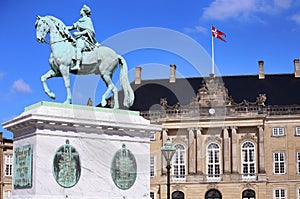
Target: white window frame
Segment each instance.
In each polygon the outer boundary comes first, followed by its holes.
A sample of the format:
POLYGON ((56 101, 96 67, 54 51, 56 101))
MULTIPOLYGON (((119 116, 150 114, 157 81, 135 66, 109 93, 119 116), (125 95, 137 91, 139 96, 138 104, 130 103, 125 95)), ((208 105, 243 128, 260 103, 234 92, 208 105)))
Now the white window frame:
POLYGON ((13 170, 13 155, 11 154, 5 154, 4 157, 4 176, 8 177, 12 176, 13 170))
POLYGON ((277 188, 275 189, 274 190, 274 199, 287 199, 287 194, 285 189, 281 188, 277 188), (276 195, 278 192, 279 195, 278 196, 276 195), (284 194, 284 196, 281 195, 284 194))
POLYGON ((155 177, 155 161, 156 163, 155 159, 156 159, 154 155, 151 155, 150 158, 150 177, 155 177))
POLYGON ((298 187, 297 192, 297 199, 300 199, 300 187, 298 187))
POLYGON ((11 197, 12 195, 12 190, 9 190, 7 189, 3 191, 3 199, 7 199, 11 197))
POLYGON ((295 130, 295 134, 296 136, 300 136, 300 127, 296 127, 295 130))
POLYGON ((220 181, 221 179, 221 155, 220 146, 218 143, 212 142, 207 145, 206 160, 206 167, 207 179, 210 181, 220 181), (212 147, 212 148, 209 147, 213 146, 212 147))
POLYGON ((273 155, 273 170, 274 174, 285 174, 286 170, 285 165, 286 158, 285 157, 285 153, 283 152, 274 152, 273 155), (278 172, 276 172, 276 167, 278 167, 278 172), (283 172, 281 171, 283 168, 283 172), (283 160, 280 159, 283 158, 283 160))
POLYGON ((172 159, 173 160, 172 165, 172 178, 173 182, 185 182, 186 178, 186 153, 185 146, 182 144, 177 144, 174 146, 176 149, 176 151, 172 159))
POLYGON ((256 177, 256 154, 255 145, 253 142, 249 141, 246 141, 242 144, 241 149, 241 158, 242 178, 245 179, 255 179, 256 177), (246 171, 248 172, 243 172, 246 171))
POLYGON ((156 133, 150 133, 150 141, 155 141, 156 139, 156 133))
POLYGON ((296 161, 297 167, 297 174, 300 174, 300 151, 297 151, 296 156, 296 160, 297 162, 296 161))
POLYGON ((272 136, 277 137, 284 136, 285 135, 285 131, 284 127, 274 127, 272 130, 272 136))

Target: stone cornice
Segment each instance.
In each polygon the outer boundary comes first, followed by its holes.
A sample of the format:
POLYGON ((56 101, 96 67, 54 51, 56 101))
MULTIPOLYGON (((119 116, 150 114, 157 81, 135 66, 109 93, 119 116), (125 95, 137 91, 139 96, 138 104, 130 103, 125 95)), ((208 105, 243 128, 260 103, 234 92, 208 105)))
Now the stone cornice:
POLYGON ((25 111, 19 116, 7 122, 3 123, 3 127, 8 130, 17 134, 27 130, 30 128, 56 130, 78 132, 94 132, 108 134, 114 134, 126 136, 135 136, 142 137, 149 136, 148 133, 154 133, 161 130, 161 125, 153 125, 147 120, 141 117, 138 112, 121 110, 115 110, 82 106, 77 105, 73 109, 74 105, 64 107, 61 104, 40 102, 40 103, 33 105, 29 108, 25 108, 25 111))

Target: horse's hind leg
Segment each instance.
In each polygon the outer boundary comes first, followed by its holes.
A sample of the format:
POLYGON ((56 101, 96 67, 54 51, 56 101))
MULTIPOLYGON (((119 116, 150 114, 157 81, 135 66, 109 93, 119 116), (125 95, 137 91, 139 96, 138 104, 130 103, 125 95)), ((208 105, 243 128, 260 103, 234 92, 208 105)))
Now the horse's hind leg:
POLYGON ((47 85, 46 80, 50 78, 55 77, 57 75, 53 70, 49 70, 47 73, 41 76, 41 81, 45 92, 50 98, 55 99, 55 94, 52 92, 50 90, 47 85))
POLYGON ((103 107, 107 104, 106 99, 110 93, 111 92, 113 92, 114 106, 113 108, 116 109, 120 108, 119 107, 118 96, 118 92, 116 87, 113 83, 112 80, 111 75, 105 74, 101 76, 107 86, 107 89, 105 93, 103 94, 101 104, 103 107))

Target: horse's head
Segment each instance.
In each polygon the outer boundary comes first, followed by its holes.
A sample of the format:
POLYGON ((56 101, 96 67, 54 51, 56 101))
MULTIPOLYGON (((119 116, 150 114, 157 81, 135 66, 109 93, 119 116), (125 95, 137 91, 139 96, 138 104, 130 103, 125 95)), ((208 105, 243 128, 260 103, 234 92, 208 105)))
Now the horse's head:
POLYGON ((55 17, 51 16, 47 16, 43 17, 37 16, 37 19, 35 24, 37 41, 40 42, 44 42, 46 41, 45 36, 46 38, 47 33, 52 32, 55 34, 57 40, 60 41, 69 40, 67 41, 73 42, 74 40, 68 29, 63 22, 59 19, 55 17))
POLYGON ((43 17, 37 16, 37 19, 35 23, 36 33, 36 37, 38 42, 44 42, 46 41, 45 38, 50 29, 50 28, 45 17, 43 17))

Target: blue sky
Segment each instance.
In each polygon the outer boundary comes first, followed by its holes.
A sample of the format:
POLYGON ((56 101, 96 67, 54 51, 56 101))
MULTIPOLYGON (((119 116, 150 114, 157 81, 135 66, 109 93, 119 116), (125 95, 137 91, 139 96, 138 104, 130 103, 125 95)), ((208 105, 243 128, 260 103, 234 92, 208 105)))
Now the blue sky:
MULTIPOLYGON (((205 75, 210 70, 209 59, 211 52, 211 25, 227 34, 226 43, 215 39, 215 61, 219 75, 245 75, 258 73, 258 60, 265 60, 265 74, 293 73, 293 59, 300 57, 300 0, 198 0, 176 1, 165 0, 137 1, 120 1, 116 0, 104 1, 89 0, 83 1, 54 0, 48 1, 0 0, 1 10, 0 14, 1 22, 0 41, 2 49, 0 55, 0 122, 2 123, 11 119, 22 113, 25 107, 40 101, 53 101, 44 94, 40 77, 49 70, 48 59, 50 52, 49 45, 37 43, 34 25, 37 15, 52 15, 62 20, 66 25, 70 25, 80 18, 79 11, 85 3, 92 9, 91 17, 93 21, 97 39, 101 44, 109 46, 114 49, 126 59, 129 69, 129 77, 133 82, 136 66, 142 66, 142 79, 169 77, 169 64, 176 64, 179 77, 194 77, 205 75)), ((81 104, 86 104, 88 98, 92 97, 94 103, 98 104, 106 86, 96 77, 92 75, 83 77, 72 76, 71 81, 74 99, 72 103, 81 104), (94 84, 87 94, 83 92, 90 84, 94 84)), ((65 91, 61 77, 48 80, 49 86, 56 94, 57 98, 54 102, 63 102, 65 97, 65 91)), ((0 127, 5 137, 11 138, 12 134, 0 127)))

